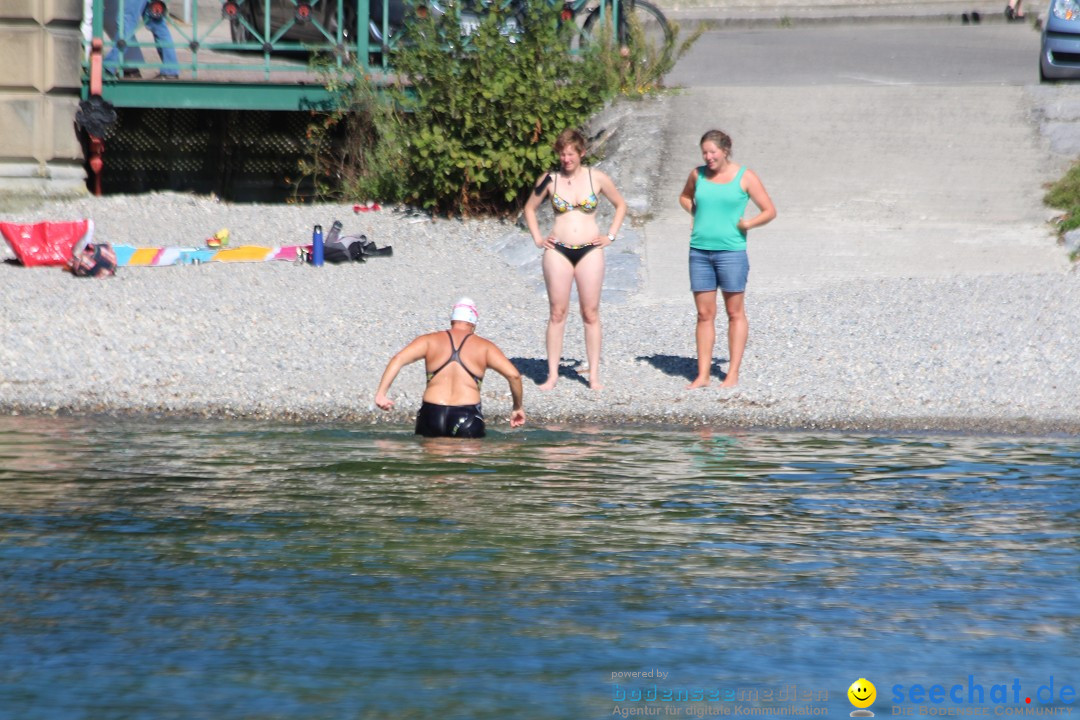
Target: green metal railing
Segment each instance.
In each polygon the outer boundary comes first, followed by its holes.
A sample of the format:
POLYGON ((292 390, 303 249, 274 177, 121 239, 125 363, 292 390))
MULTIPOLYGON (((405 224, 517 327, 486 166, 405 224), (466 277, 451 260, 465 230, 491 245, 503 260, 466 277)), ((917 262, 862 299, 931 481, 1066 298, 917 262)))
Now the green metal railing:
MULTIPOLYGON (((93 0, 92 47, 99 41, 102 59, 115 52, 120 58, 116 64, 105 63, 100 88, 100 97, 117 107, 288 110, 300 110, 325 107, 333 101, 307 60, 315 52, 341 67, 357 60, 367 73, 378 74, 385 66, 384 47, 372 47, 369 32, 369 0, 212 0, 214 4, 196 2, 183 8, 186 22, 171 15, 178 8, 167 8, 162 0, 150 0, 148 12, 158 11, 172 38, 171 43, 143 39, 149 32, 142 17, 134 29, 125 27, 123 0, 93 0), (161 60, 159 48, 168 47, 176 51, 180 82, 157 79, 157 73, 173 70, 161 60), (124 62, 124 49, 136 48, 143 53, 143 62, 124 62), (142 78, 124 77, 125 72, 142 74, 142 78)), ((94 56, 88 52, 83 75, 83 100, 92 95, 94 56)), ((388 0, 374 0, 383 3, 383 38, 390 38, 388 0)), ((126 0, 142 4, 146 0, 126 0)))
MULTIPOLYGON (((184 3, 181 20, 177 16, 178 8, 165 6, 169 0, 93 0, 92 35, 87 45, 101 48, 96 64, 94 51, 89 50, 84 65, 82 98, 87 101, 94 94, 116 107, 251 110, 304 110, 329 108, 335 101, 308 60, 314 53, 341 67, 357 65, 377 84, 389 78, 388 56, 393 42, 400 40, 401 32, 393 34, 389 0, 170 0, 184 3), (125 27, 124 3, 134 3, 160 18, 172 41, 148 40, 147 14, 139 15, 136 28, 125 27), (172 68, 162 62, 159 51, 167 47, 176 52, 179 83, 147 77, 172 68), (143 54, 143 61, 112 64, 99 62, 116 52, 122 59, 125 48, 137 48, 143 54), (373 41, 369 26, 372 3, 382 4, 381 42, 373 41), (95 81, 95 66, 104 67, 99 81, 95 81), (140 78, 124 77, 124 70, 141 74, 140 78)), ((588 8, 594 0, 572 0, 565 6, 575 20, 598 12, 601 22, 609 11, 618 16, 620 0, 603 0, 588 8)), ((454 0, 439 0, 447 5, 439 11, 461 11, 454 0)), ((479 22, 474 12, 471 22, 479 22)))

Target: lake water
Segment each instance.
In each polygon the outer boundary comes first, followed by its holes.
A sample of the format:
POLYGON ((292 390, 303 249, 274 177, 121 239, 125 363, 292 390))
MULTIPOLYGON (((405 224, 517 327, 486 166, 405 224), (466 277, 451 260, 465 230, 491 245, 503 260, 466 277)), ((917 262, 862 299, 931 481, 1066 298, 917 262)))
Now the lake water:
POLYGON ((422 441, 401 428, 323 427, 239 422, 0 417, 0 718, 363 718, 576 719, 639 716, 849 717, 848 686, 862 677, 876 685, 875 715, 1076 713, 1080 674, 1080 438, 893 436, 608 428, 529 429, 476 441, 422 441))

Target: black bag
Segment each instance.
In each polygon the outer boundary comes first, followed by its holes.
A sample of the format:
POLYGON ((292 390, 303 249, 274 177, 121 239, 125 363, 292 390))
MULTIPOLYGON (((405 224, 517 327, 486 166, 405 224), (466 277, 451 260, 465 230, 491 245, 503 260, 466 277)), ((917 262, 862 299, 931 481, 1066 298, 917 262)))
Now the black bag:
POLYGON ((324 261, 329 263, 338 264, 346 262, 366 262, 362 250, 363 244, 367 242, 366 235, 352 236, 339 237, 324 245, 324 261))

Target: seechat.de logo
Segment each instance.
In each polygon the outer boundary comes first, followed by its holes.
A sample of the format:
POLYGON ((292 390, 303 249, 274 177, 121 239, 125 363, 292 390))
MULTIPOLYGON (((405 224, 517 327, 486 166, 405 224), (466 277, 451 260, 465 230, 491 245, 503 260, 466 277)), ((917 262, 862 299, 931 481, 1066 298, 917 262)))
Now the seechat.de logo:
POLYGON ((848 689, 848 698, 851 703, 856 709, 850 713, 850 717, 874 717, 874 713, 866 708, 870 707, 876 699, 876 688, 871 682, 864 678, 858 678, 848 689))

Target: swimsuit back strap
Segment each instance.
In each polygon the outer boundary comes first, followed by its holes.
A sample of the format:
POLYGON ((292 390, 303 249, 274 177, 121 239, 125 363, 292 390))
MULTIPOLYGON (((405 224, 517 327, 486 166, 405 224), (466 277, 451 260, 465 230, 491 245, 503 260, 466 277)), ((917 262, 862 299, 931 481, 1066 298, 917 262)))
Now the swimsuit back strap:
MULTIPOLYGON (((453 357, 458 363, 474 380, 477 384, 478 388, 482 385, 482 379, 471 371, 463 362, 459 354, 461 349, 467 340, 472 334, 472 332, 463 338, 460 344, 453 353, 453 357)), ((453 347, 452 335, 451 337, 451 344, 453 347)))
POLYGON ((457 350, 454 346, 453 337, 449 330, 446 331, 450 342, 452 352, 449 358, 435 370, 427 373, 428 381, 429 381, 451 363, 457 359, 457 350))
POLYGON ((446 332, 448 336, 452 352, 449 358, 435 370, 427 373, 428 383, 432 379, 452 362, 457 362, 472 377, 479 387, 482 383, 482 379, 473 373, 462 361, 459 354, 461 349, 472 333, 465 336, 459 345, 455 348, 453 337, 448 329, 446 332))

